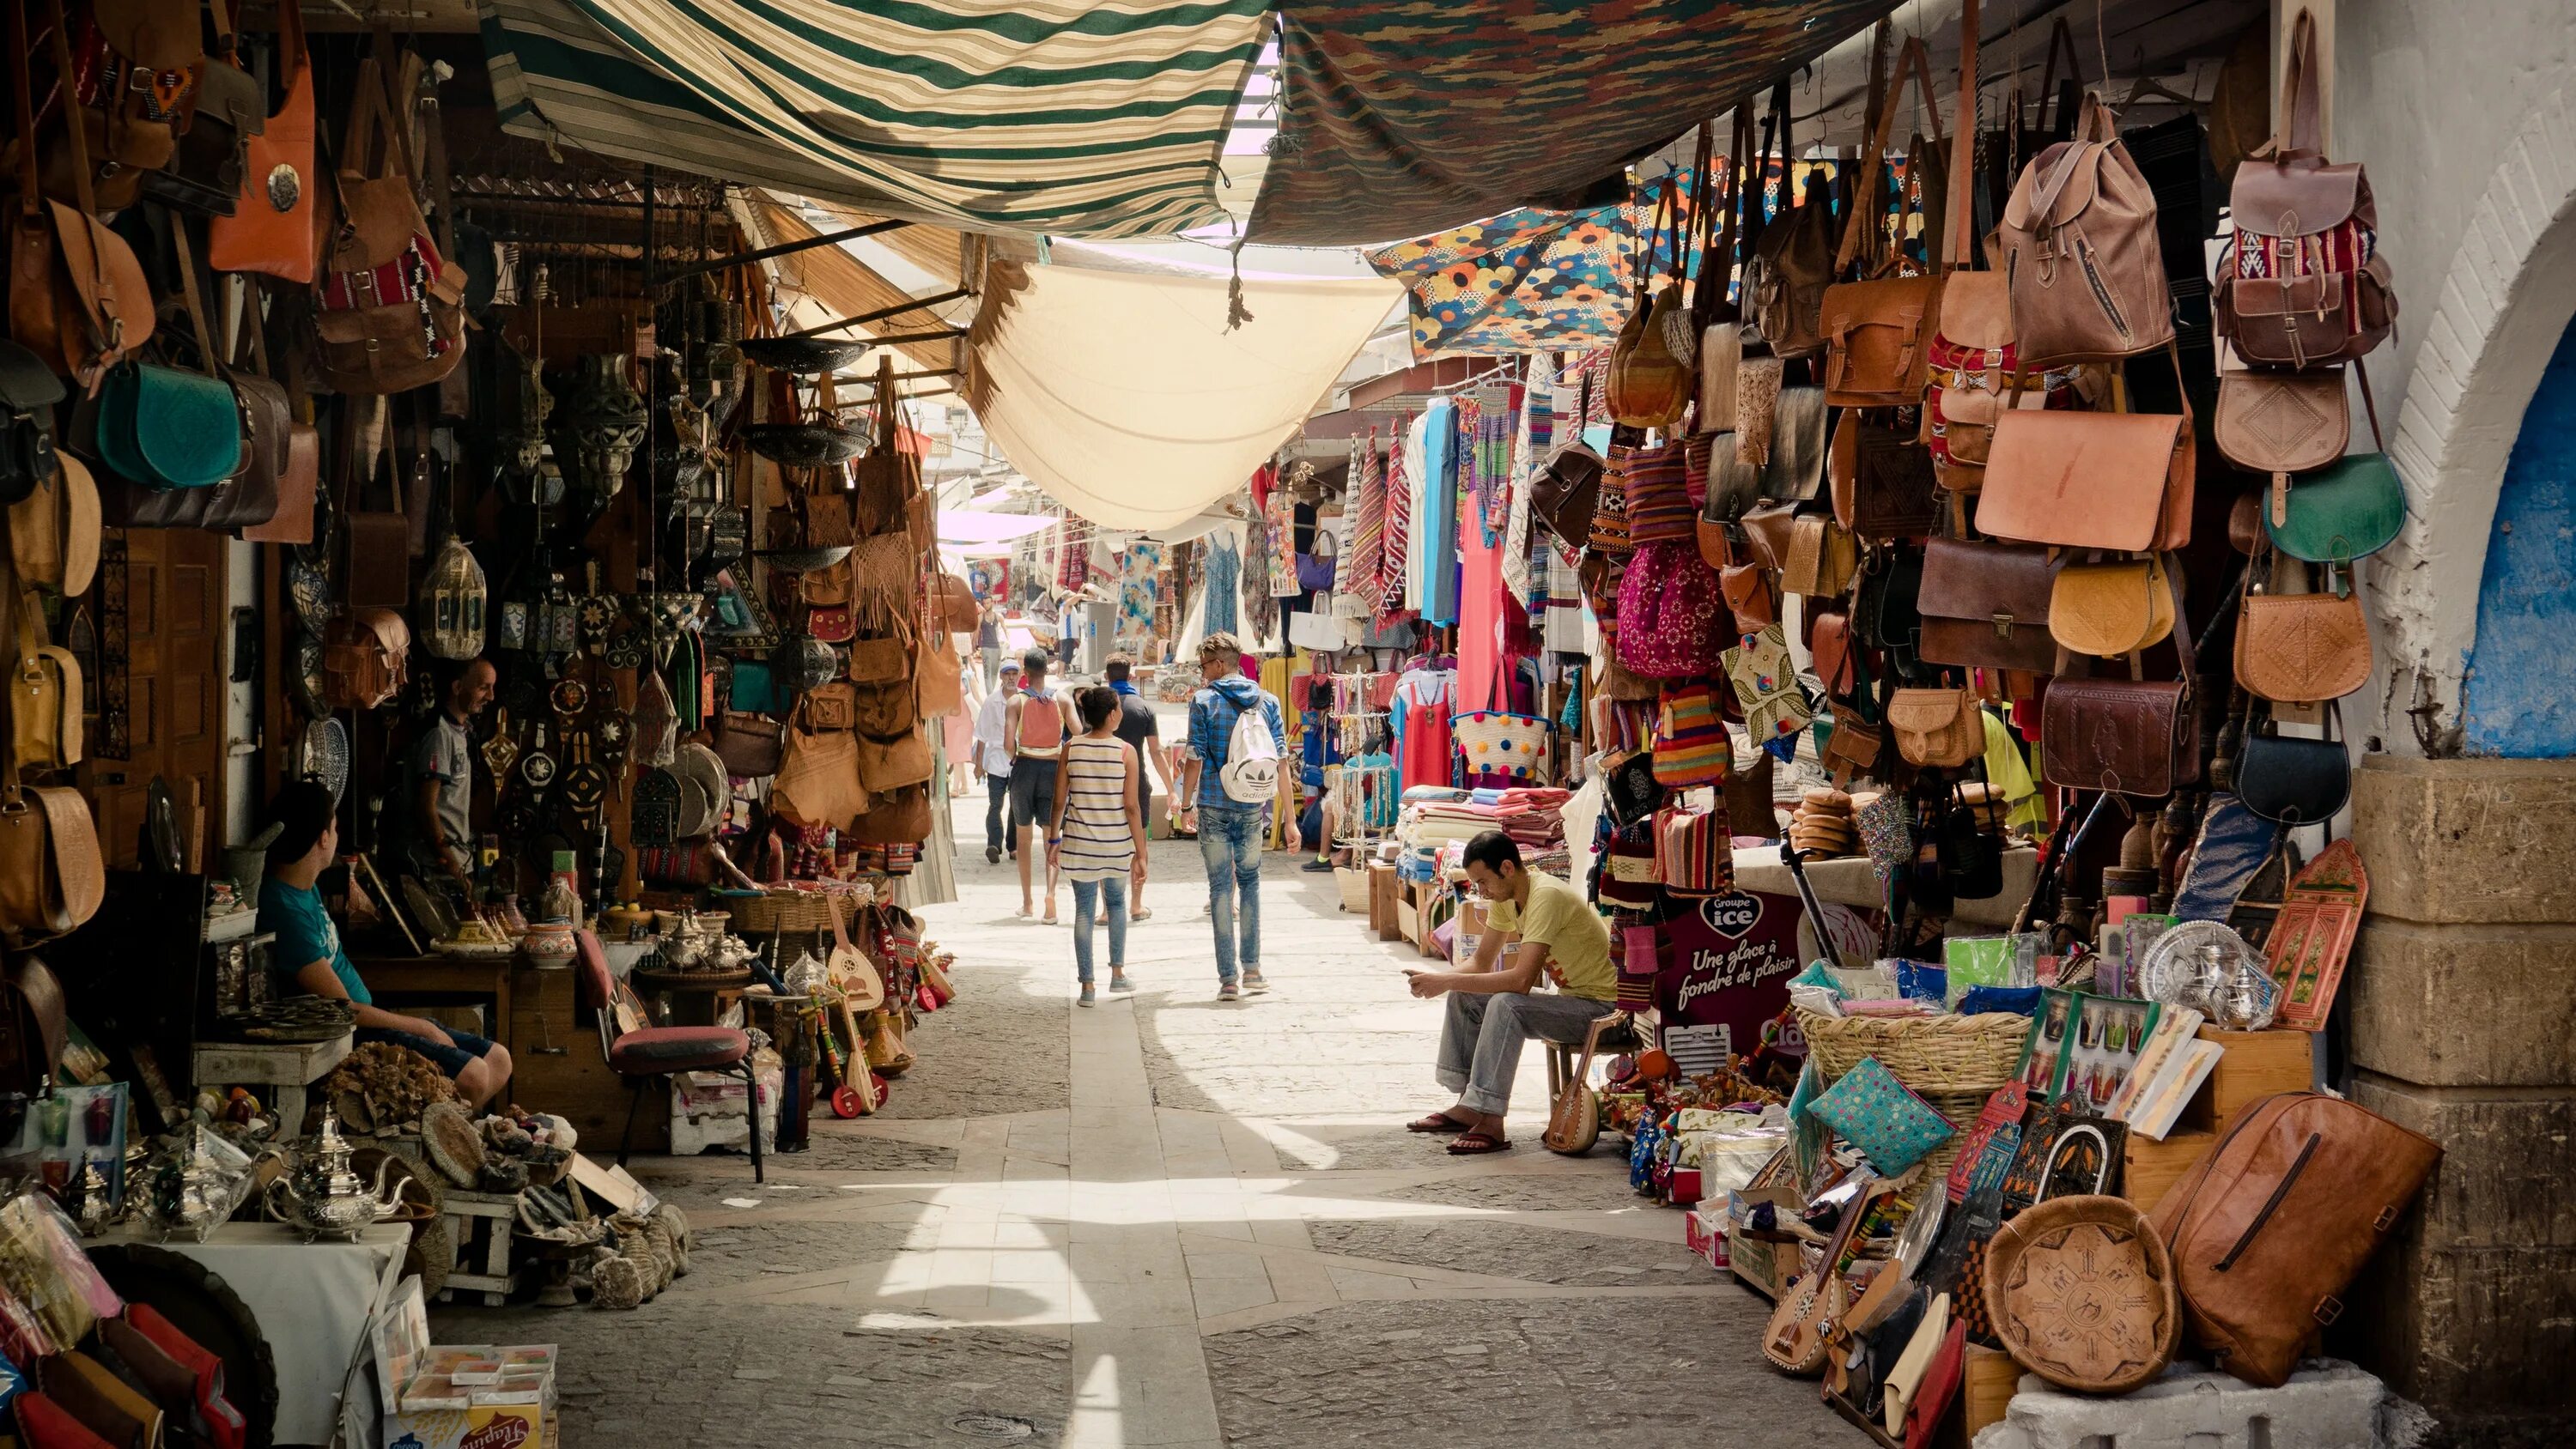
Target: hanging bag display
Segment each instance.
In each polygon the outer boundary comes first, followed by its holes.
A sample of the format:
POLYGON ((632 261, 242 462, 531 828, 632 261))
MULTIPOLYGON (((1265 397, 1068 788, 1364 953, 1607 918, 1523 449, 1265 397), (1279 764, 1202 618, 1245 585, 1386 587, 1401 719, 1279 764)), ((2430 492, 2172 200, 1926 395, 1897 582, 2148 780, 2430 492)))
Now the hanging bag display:
POLYGON ((2117 119, 2097 96, 2087 95, 2074 139, 2051 146, 2032 159, 2015 184, 1999 230, 2019 365, 2026 368, 2075 361, 2120 359, 2170 345, 2175 336, 2153 191, 2117 133, 2117 119))
POLYGON ((2174 626, 2173 595, 2166 582, 2167 558, 2160 553, 2143 557, 2091 563, 2067 563, 2057 571, 2047 615, 2049 633, 2058 644, 2078 654, 2109 658, 2132 656, 2169 636, 2174 626))
MULTIPOLYGON (((126 359, 149 341, 156 325, 153 295, 141 265, 126 241, 99 218, 84 127, 75 121, 64 128, 77 205, 49 198, 37 175, 39 150, 33 109, 27 3, 10 4, 11 43, 17 66, 14 93, 20 169, 19 206, 10 223, 10 326, 13 339, 89 391, 106 369, 126 359)), ((58 75, 76 75, 60 0, 49 0, 52 51, 58 75)))
MULTIPOLYGON (((1826 402, 1840 408, 1909 407, 1921 400, 1927 379, 1928 342, 1938 324, 1945 275, 1955 259, 1933 256, 1934 265, 1913 275, 1897 275, 1902 253, 1888 251, 1886 262, 1866 280, 1841 282, 1826 289, 1821 300, 1821 325, 1829 351, 1823 374, 1826 402)), ((1892 125, 1909 75, 1914 78, 1937 145, 1944 138, 1924 46, 1919 38, 1907 39, 1879 102, 1876 130, 1866 145, 1834 270, 1847 275, 1885 248, 1881 178, 1892 125)), ((1900 235, 1905 231, 1906 200, 1922 183, 1924 167, 1915 165, 1901 184, 1897 218, 1900 235)))
POLYGON ((452 372, 464 355, 463 270, 442 255, 419 208, 406 126, 395 118, 385 93, 389 80, 372 58, 361 66, 335 184, 340 220, 325 258, 314 307, 315 372, 333 391, 350 396, 389 395, 438 382, 452 372))
POLYGON ((1782 196, 1792 198, 1786 217, 1774 216, 1763 230, 1743 279, 1743 290, 1755 328, 1781 359, 1813 356, 1826 348, 1821 319, 1825 291, 1833 283, 1837 243, 1829 189, 1820 175, 1811 174, 1806 188, 1797 186, 1797 160, 1790 121, 1790 84, 1784 77, 1773 92, 1772 111, 1779 138, 1777 158, 1782 196))
POLYGON ((1952 687, 1898 688, 1889 699, 1885 713, 1886 724, 1895 737, 1900 756, 1917 767, 1960 769, 1982 758, 1986 746, 1982 709, 1974 692, 1952 687))
POLYGON ((2388 263, 2377 252, 2375 197, 2361 164, 2330 164, 2323 154, 2315 18, 2303 7, 2293 25, 2280 117, 2268 155, 2251 156, 2238 165, 2229 200, 2235 232, 2221 249, 2213 308, 2215 327, 2244 361, 2261 366, 2305 368, 2358 359, 2376 347, 2392 331, 2398 311, 2388 263))
POLYGON ((2351 751, 2340 735, 2339 704, 2328 701, 2326 736, 2316 739, 2282 736, 2270 712, 2253 724, 2240 743, 2231 778, 2237 798, 2252 814, 2285 827, 2329 824, 2350 800, 2351 751))
POLYGON ((1832 437, 1828 465, 1834 518, 1860 540, 1880 542, 1928 534, 1939 521, 1938 484, 1931 457, 1913 432, 1875 421, 1858 409, 1843 410, 1832 437))
POLYGON ((2336 699, 2360 689, 2369 679, 2374 660, 2366 615, 2358 596, 2348 589, 2284 595, 2258 583, 2250 583, 2241 605, 2234 661, 2238 683, 2256 697, 2279 703, 2311 703, 2336 699))

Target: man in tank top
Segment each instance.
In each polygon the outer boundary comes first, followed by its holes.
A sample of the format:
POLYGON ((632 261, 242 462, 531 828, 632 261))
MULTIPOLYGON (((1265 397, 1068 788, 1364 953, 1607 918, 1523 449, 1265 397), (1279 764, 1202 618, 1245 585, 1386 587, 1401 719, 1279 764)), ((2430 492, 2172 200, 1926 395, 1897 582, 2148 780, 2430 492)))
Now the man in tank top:
MULTIPOLYGON (((1046 651, 1032 648, 1023 657, 1023 683, 1008 705, 1004 729, 1005 745, 1012 759, 1010 785, 1012 833, 1019 843, 1018 867, 1024 900, 1017 917, 1027 920, 1036 914, 1033 892, 1033 865, 1039 858, 1039 833, 1055 815, 1063 743, 1074 733, 1068 701, 1046 683, 1051 658, 1046 651)), ((1059 872, 1050 862, 1046 870, 1047 897, 1043 920, 1050 925, 1057 922, 1056 900, 1059 872)))

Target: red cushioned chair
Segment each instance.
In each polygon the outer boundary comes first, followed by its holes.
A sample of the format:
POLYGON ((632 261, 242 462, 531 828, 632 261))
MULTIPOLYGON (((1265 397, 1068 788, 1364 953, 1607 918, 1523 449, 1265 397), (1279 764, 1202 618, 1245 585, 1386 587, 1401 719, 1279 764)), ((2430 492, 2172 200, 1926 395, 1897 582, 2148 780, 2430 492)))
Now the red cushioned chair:
POLYGON ((621 1015, 641 1023, 652 1019, 631 987, 612 978, 601 943, 591 931, 577 932, 579 968, 585 997, 596 1007, 601 1050, 610 1068, 632 1083, 632 1097, 617 1161, 622 1168, 627 1162, 634 1118, 647 1083, 684 1071, 724 1071, 745 1078, 751 1117, 750 1152, 756 1182, 765 1182, 757 1103, 758 1084, 751 1058, 751 1041, 744 1031, 722 1027, 640 1027, 619 1031, 621 1015))

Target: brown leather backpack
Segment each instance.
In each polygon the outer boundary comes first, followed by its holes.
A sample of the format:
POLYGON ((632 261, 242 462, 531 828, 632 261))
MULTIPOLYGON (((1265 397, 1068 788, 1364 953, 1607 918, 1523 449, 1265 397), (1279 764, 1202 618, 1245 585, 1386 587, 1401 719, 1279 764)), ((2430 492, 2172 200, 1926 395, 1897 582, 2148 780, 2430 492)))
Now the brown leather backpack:
POLYGON ((2087 97, 2075 139, 2050 146, 2030 162, 2016 183, 2000 227, 2018 365, 2025 368, 2073 361, 2117 359, 2152 351, 2173 341, 2174 329, 2152 189, 2117 135, 2115 115, 2096 96, 2087 97))
POLYGON ((326 704, 333 709, 373 709, 396 696, 407 680, 411 637, 408 623, 398 610, 386 608, 356 608, 332 622, 324 650, 326 704))
POLYGON ((1755 329, 1781 358, 1809 357, 1825 349, 1821 318, 1824 293, 1833 281, 1836 247, 1830 194, 1818 176, 1803 191, 1795 186, 1787 81, 1775 91, 1774 110, 1779 130, 1779 156, 1784 192, 1796 194, 1787 216, 1774 218, 1766 227, 1745 270, 1742 288, 1755 329))
POLYGON ((2222 251, 2214 300, 2214 325, 2245 361, 2259 365, 2305 368, 2359 359, 2393 330, 2397 309, 2388 263, 2375 252, 2375 197, 2360 163, 2329 164, 2322 150, 2313 16, 2303 8, 2294 25, 2281 122, 2266 156, 2251 157, 2239 165, 2231 193, 2231 216, 2237 231, 2222 251))
MULTIPOLYGON (((140 263, 124 239, 98 218, 98 204, 91 187, 87 142, 78 123, 66 128, 77 207, 46 196, 38 177, 37 132, 32 108, 26 4, 10 5, 11 43, 16 56, 16 113, 19 208, 10 221, 10 336, 89 390, 107 368, 139 350, 151 337, 155 324, 154 301, 140 263)), ((58 3, 54 8, 52 48, 58 72, 74 73, 58 3)))
MULTIPOLYGON (((1897 275, 1899 257, 1892 253, 1867 278, 1829 286, 1821 302, 1821 324, 1829 349, 1823 380, 1828 404, 1845 408, 1911 406, 1921 399, 1927 378, 1929 344, 1937 326, 1949 258, 1938 258, 1938 269, 1910 275, 1897 275)), ((1942 133, 1924 48, 1918 37, 1908 39, 1881 99, 1875 132, 1867 146, 1836 262, 1838 274, 1870 267, 1872 255, 1884 249, 1884 217, 1877 204, 1883 160, 1907 75, 1914 75, 1937 144, 1942 133)), ((1926 215, 1926 225, 1938 231, 1942 224, 1926 215)))
POLYGON ((2285 1383, 2308 1340, 2341 1314, 2341 1294, 2402 1216, 2443 1155, 2440 1144, 2344 1100, 2304 1091, 2271 1096, 2246 1107, 2213 1149, 2156 1204, 2149 1221, 2167 1245, 2191 1332, 2218 1367, 2247 1382, 2268 1387, 2285 1383))
POLYGON ((372 58, 362 65, 335 184, 340 220, 326 253, 314 312, 316 372, 333 390, 347 396, 390 395, 441 381, 464 356, 463 270, 440 254, 417 200, 404 127, 391 112, 380 67, 372 58))

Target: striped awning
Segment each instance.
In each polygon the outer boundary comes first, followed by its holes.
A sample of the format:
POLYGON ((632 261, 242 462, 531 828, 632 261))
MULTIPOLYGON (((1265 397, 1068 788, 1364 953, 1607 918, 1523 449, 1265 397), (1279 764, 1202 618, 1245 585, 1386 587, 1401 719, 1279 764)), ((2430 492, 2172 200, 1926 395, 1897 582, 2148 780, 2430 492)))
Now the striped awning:
POLYGON ((974 230, 1107 238, 1167 234, 1227 221, 1215 193, 1222 137, 1267 24, 1262 0, 508 0, 477 0, 496 101, 507 130, 611 155, 974 230))

